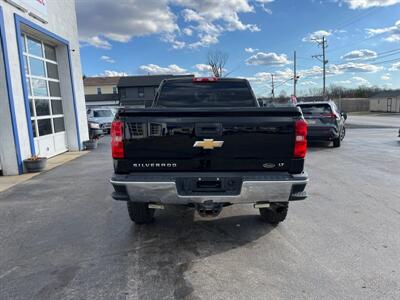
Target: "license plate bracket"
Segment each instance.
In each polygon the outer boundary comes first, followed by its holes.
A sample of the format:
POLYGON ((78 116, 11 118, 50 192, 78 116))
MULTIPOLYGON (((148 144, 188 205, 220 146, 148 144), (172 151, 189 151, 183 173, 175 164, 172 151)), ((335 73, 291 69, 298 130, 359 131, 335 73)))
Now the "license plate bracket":
POLYGON ((203 194, 212 195, 239 195, 241 190, 242 183, 242 179, 238 177, 196 177, 194 178, 181 178, 176 180, 177 191, 179 195, 205 195, 203 194))

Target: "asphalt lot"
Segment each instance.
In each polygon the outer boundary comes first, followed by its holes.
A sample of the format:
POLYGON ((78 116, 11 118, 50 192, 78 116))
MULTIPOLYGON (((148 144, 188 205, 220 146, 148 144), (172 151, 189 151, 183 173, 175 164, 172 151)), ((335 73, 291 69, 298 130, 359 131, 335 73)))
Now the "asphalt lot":
POLYGON ((373 114, 356 114, 350 115, 347 124, 349 128, 400 128, 400 114, 396 113, 375 113, 373 114))
POLYGON ((400 142, 395 128, 377 129, 349 129, 341 148, 335 149, 316 143, 308 150, 307 167, 311 180, 308 187, 309 199, 291 204, 287 220, 276 228, 260 222, 257 211, 250 206, 227 207, 218 218, 210 220, 200 219, 192 210, 171 208, 158 213, 155 224, 140 227, 133 225, 128 217, 125 204, 111 200, 112 187, 107 183, 112 170, 108 144, 104 141, 97 150, 0 194, 0 299, 277 299, 400 299, 400 142))

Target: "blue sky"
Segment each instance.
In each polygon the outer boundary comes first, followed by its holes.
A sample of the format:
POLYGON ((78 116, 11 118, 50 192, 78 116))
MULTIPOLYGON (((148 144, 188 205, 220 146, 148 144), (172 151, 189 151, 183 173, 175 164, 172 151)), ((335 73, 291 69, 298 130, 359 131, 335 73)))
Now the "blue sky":
POLYGON ((310 56, 321 53, 321 49, 312 38, 320 39, 324 35, 328 41, 327 56, 329 62, 327 83, 350 87, 366 85, 400 89, 400 0, 246 0, 121 0, 117 1, 101 0, 76 0, 83 72, 87 76, 151 74, 182 74, 193 73, 199 76, 209 76, 205 60, 210 50, 220 50, 230 55, 225 69, 234 77, 245 77, 249 79, 257 95, 270 95, 271 74, 274 74, 278 86, 277 93, 284 89, 287 94, 292 92, 293 50, 297 50, 299 75, 298 90, 304 93, 310 89, 322 87, 322 64, 310 56))

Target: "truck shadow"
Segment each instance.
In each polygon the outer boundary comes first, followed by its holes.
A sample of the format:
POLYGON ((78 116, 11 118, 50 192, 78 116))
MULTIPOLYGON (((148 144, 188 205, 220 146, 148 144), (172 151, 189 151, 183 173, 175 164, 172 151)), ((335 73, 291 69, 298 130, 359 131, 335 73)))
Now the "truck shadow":
POLYGON ((308 151, 313 152, 321 151, 330 148, 332 148, 332 144, 331 142, 317 141, 308 141, 308 151))
POLYGON ((256 240, 268 234, 274 227, 270 225, 263 223, 258 215, 244 215, 221 217, 208 220, 194 220, 194 209, 180 208, 169 208, 157 215, 155 223, 143 226, 132 225, 132 242, 138 258, 135 278, 138 282, 139 290, 139 299, 146 299, 154 298, 154 291, 145 287, 148 282, 157 282, 157 299, 167 298, 172 295, 176 298, 183 298, 191 294, 193 290, 190 283, 184 279, 184 273, 190 268, 193 261, 201 260, 207 257, 226 252, 241 247, 254 247, 256 240))

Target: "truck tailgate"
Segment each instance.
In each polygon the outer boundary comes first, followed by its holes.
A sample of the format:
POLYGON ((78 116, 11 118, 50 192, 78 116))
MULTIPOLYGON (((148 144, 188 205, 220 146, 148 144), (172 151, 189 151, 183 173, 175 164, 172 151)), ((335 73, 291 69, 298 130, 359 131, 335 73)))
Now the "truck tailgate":
POLYGON ((124 125, 124 149, 125 155, 123 159, 115 161, 116 172, 120 173, 169 171, 190 172, 194 171, 199 172, 221 171, 225 172, 246 171, 282 171, 294 173, 303 169, 303 159, 295 159, 293 153, 295 138, 295 121, 303 116, 298 108, 264 109, 257 108, 235 109, 226 109, 202 109, 122 109, 117 117, 124 125))

